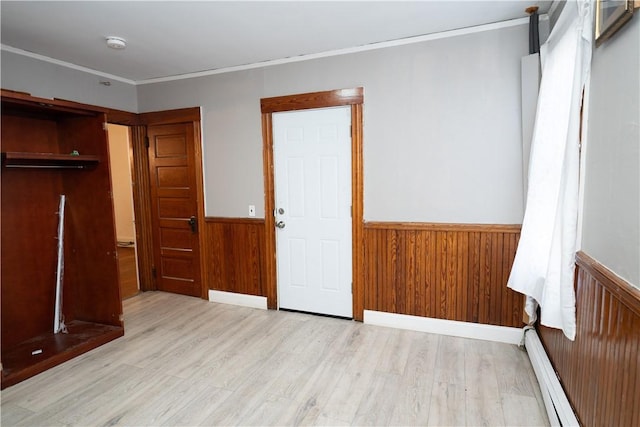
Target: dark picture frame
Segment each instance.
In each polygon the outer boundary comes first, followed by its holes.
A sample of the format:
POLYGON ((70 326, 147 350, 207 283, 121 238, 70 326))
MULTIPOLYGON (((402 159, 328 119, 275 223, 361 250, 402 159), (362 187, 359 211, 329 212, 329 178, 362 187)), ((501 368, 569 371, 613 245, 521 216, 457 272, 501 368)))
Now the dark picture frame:
POLYGON ((634 0, 596 0, 595 38, 596 47, 600 46, 602 43, 608 39, 615 33, 627 22, 632 18, 634 9, 634 0))

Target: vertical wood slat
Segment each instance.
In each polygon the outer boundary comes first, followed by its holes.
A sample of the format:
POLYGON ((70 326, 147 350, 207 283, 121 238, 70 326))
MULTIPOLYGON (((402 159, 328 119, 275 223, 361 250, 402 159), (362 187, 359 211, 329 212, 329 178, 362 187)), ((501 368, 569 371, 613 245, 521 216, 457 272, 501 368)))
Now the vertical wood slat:
POLYGON ((209 218, 205 220, 206 227, 205 236, 208 248, 207 252, 209 268, 207 270, 206 283, 209 289, 260 296, 266 296, 266 271, 264 254, 265 242, 265 231, 264 220, 257 219, 209 218))
MULTIPOLYGON (((363 215, 364 205, 363 198, 364 186, 363 145, 363 104, 360 102, 352 105, 351 109, 352 139, 352 150, 351 154, 352 160, 352 235, 352 277, 353 281, 352 286, 353 303, 352 307, 354 320, 363 321, 364 305, 364 272, 362 268, 364 264, 363 229, 363 215)), ((362 90, 358 90, 360 97, 364 96, 362 90)))
POLYGON ((365 309, 411 315, 504 326, 520 327, 524 300, 521 295, 505 287, 514 257, 520 230, 520 226, 413 223, 371 223, 364 223, 364 245, 365 309))
POLYGON ((566 339, 561 331, 539 326, 540 336, 568 397, 581 423, 586 426, 595 425, 608 425, 631 426, 640 425, 640 359, 638 355, 640 348, 640 291, 616 276, 586 254, 579 252, 576 257, 576 313, 577 329, 575 342, 566 339))
POLYGON ((153 254, 152 221, 149 174, 149 159, 145 142, 146 132, 146 126, 131 126, 130 133, 133 151, 132 186, 133 192, 136 239, 138 270, 140 289, 144 291, 152 291, 156 289, 156 284, 153 275, 153 254))

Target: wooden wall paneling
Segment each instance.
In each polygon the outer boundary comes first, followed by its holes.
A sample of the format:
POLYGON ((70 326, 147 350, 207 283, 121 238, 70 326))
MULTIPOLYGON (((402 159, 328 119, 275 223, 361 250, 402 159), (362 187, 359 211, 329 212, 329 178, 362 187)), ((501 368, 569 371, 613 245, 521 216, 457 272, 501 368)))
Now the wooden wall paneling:
MULTIPOLYGON (((512 249, 511 248, 512 235, 504 235, 503 238, 502 254, 501 256, 503 260, 508 259, 509 253, 512 249)), ((508 298, 507 298, 504 304, 500 304, 503 311, 502 318, 509 318, 512 314, 513 300, 508 298)), ((501 274, 505 284, 508 280, 509 274, 508 262, 502 262, 502 269, 501 274)))
POLYGON ((452 320, 518 327, 523 325, 520 318, 524 301, 520 295, 505 287, 516 250, 520 226, 495 226, 455 224, 405 223, 365 223, 364 246, 365 309, 452 320))
POLYGON ((413 301, 412 314, 418 316, 421 309, 427 310, 425 303, 425 294, 424 290, 427 289, 427 284, 426 269, 424 268, 425 256, 425 244, 424 233, 415 232, 414 235, 415 242, 414 265, 413 272, 415 285, 413 291, 413 301))
POLYGON ((229 218, 214 218, 208 217, 205 222, 206 226, 206 243, 209 247, 207 263, 211 266, 208 271, 207 282, 209 289, 252 295, 266 296, 266 278, 264 250, 265 241, 264 234, 265 226, 263 220, 257 219, 229 218))
POLYGON ((384 311, 394 312, 394 305, 395 295, 388 293, 384 287, 384 283, 390 283, 393 287, 393 271, 395 268, 395 243, 396 233, 378 233, 379 250, 383 252, 378 254, 379 264, 379 268, 377 288, 377 299, 378 305, 384 311))
POLYGON ((576 319, 578 328, 575 341, 567 340, 560 330, 538 326, 539 334, 568 397, 582 425, 616 425, 625 426, 640 425, 640 409, 637 404, 640 399, 640 360, 637 355, 640 350, 640 291, 624 281, 586 254, 579 252, 576 257, 576 319))
POLYGON ((463 285, 456 286, 456 311, 455 318, 466 318, 467 296, 469 291, 468 280, 468 233, 463 233, 457 232, 457 239, 458 243, 457 250, 455 257, 457 261, 457 278, 456 282, 463 285))
POLYGON ((210 265, 204 278, 204 280, 209 289, 222 289, 222 279, 224 276, 224 262, 216 262, 216 254, 223 253, 223 240, 219 237, 222 235, 221 224, 212 222, 209 218, 205 218, 205 232, 207 244, 209 246, 207 254, 208 257, 206 263, 210 265))
POLYGON ((403 253, 407 260, 404 266, 404 273, 401 279, 405 288, 404 292, 407 296, 404 300, 405 305, 402 311, 409 313, 415 313, 415 289, 417 285, 415 279, 415 271, 416 235, 415 231, 406 231, 404 238, 403 253))
POLYGON ((487 254, 490 247, 490 237, 485 233, 481 233, 480 238, 479 276, 479 280, 478 284, 479 290, 479 304, 478 308, 479 316, 479 323, 485 324, 489 324, 490 300, 490 281, 486 274, 490 274, 490 258, 488 258, 487 254))
POLYGON ((456 319, 457 295, 457 289, 465 287, 465 283, 461 281, 458 281, 458 266, 457 249, 458 237, 456 232, 446 232, 447 256, 447 278, 446 282, 447 296, 447 318, 452 320, 456 319))
POLYGON ((366 233, 371 235, 364 247, 364 264, 367 268, 364 269, 364 282, 367 286, 367 290, 364 294, 364 308, 378 306, 377 301, 377 296, 378 292, 376 286, 379 282, 378 277, 378 268, 381 263, 377 256, 378 251, 377 248, 378 241, 375 230, 366 233))
POLYGON ((478 308, 479 296, 478 292, 479 270, 479 265, 478 261, 479 255, 479 234, 475 232, 468 232, 468 239, 467 261, 468 269, 468 287, 467 291, 468 295, 466 310, 466 318, 470 319, 471 322, 478 322, 478 308))
POLYGON ((397 305, 396 298, 398 293, 394 291, 397 289, 397 259, 398 253, 397 249, 398 245, 398 232, 389 232, 386 240, 387 244, 386 254, 389 259, 386 264, 387 268, 385 272, 385 277, 391 285, 394 292, 384 293, 384 290, 379 290, 379 296, 384 295, 385 299, 386 309, 391 312, 397 313, 397 305))
POLYGON ((489 276, 488 296, 489 314, 489 323, 494 324, 496 318, 499 317, 500 309, 499 301, 500 297, 500 293, 496 291, 497 282, 500 280, 498 273, 501 268, 500 260, 497 253, 498 251, 498 236, 494 234, 490 234, 488 239, 490 247, 490 253, 488 259, 490 260, 488 277, 489 276))
POLYGON ((446 290, 443 285, 446 281, 446 252, 443 253, 443 249, 445 245, 445 237, 443 232, 439 232, 435 231, 436 251, 436 263, 435 267, 436 277, 436 281, 434 284, 436 291, 436 300, 434 306, 434 317, 442 319, 446 319, 446 290))
POLYGON ((431 232, 427 233, 422 233, 429 244, 427 248, 427 262, 425 266, 429 275, 429 281, 426 283, 428 296, 428 306, 423 310, 422 315, 429 317, 436 317, 437 315, 439 305, 438 288, 439 277, 437 271, 437 264, 439 258, 437 248, 437 233, 431 232))

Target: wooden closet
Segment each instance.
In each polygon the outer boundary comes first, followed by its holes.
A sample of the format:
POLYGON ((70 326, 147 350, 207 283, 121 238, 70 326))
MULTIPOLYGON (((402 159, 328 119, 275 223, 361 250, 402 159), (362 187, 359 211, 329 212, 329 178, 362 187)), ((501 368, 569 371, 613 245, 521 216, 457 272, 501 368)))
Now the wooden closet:
POLYGON ((34 98, 27 95, 3 90, 1 109, 1 275, 1 336, 2 388, 12 385, 112 340, 124 334, 120 293, 105 114, 104 110, 70 102, 34 98), (60 195, 65 195, 63 303, 62 308, 68 333, 53 333, 57 262, 59 207, 60 195))

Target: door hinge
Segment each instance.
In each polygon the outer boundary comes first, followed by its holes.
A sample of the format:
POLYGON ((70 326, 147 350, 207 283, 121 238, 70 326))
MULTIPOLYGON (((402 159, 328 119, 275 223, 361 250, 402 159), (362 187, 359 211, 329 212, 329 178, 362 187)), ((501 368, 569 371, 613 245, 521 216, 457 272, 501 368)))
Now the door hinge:
POLYGON ((106 131, 108 130, 108 126, 107 122, 103 122, 102 127, 103 125, 103 130, 106 131))
POLYGON ((353 219, 353 207, 351 204, 350 209, 350 215, 353 219))
POLYGON ((157 272, 156 267, 152 267, 152 275, 154 279, 157 278, 157 272))
POLYGON ((148 148, 150 147, 149 137, 147 136, 145 136, 145 147, 148 148))

